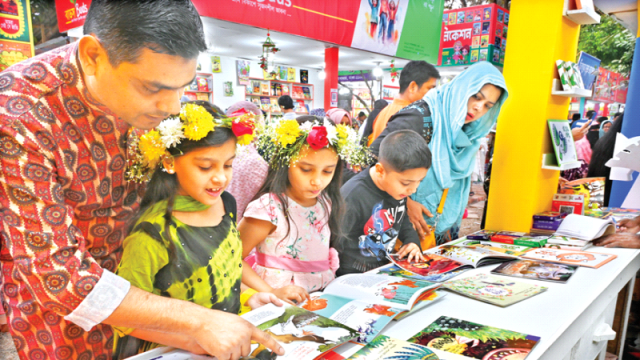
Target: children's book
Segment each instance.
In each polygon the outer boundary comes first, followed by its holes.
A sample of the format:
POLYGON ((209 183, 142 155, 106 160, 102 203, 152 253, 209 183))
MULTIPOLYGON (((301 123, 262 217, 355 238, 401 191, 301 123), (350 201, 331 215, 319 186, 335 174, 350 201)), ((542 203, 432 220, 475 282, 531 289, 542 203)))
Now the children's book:
POLYGON ((281 94, 282 95, 290 95, 290 89, 288 85, 286 84, 281 84, 281 90, 280 88, 281 94))
POLYGON ((302 87, 300 86, 293 86, 292 93, 292 97, 296 99, 302 99, 303 97, 302 87))
POLYGON ((308 70, 302 70, 301 68, 300 73, 300 83, 308 83, 308 70))
POLYGON ((261 82, 260 85, 260 90, 262 95, 266 95, 266 96, 270 95, 270 87, 268 82, 261 82))
POLYGON ((260 97, 260 103, 261 110, 266 111, 264 112, 269 112, 271 107, 270 98, 268 97, 260 97))
POLYGON ((238 84, 241 85, 246 85, 249 83, 250 65, 250 61, 242 60, 238 60, 236 61, 237 65, 237 70, 238 84))
POLYGON ((466 239, 471 240, 483 240, 487 241, 491 239, 491 237, 497 233, 497 231, 487 230, 481 230, 474 233, 470 234, 466 236, 466 239))
POLYGON ((478 9, 474 11, 474 21, 481 21, 482 19, 482 10, 480 9, 478 9))
POLYGON ((311 95, 310 88, 306 86, 303 86, 302 89, 302 91, 304 99, 311 99, 311 95))
POLYGON ((221 61, 219 56, 212 56, 210 57, 212 69, 212 73, 220 73, 221 71, 221 61))
POLYGON ((555 194, 552 201, 552 211, 561 213, 566 214, 582 214, 584 209, 584 194, 555 194))
POLYGON ((567 194, 584 195, 584 212, 588 215, 595 210, 600 210, 604 205, 605 177, 599 178, 584 178, 565 183, 560 191, 563 194, 567 194))
POLYGON ((283 66, 279 67, 279 79, 282 80, 286 81, 288 78, 288 68, 283 66))
POLYGON ((253 81, 251 82, 252 94, 259 95, 261 92, 261 82, 259 81, 253 81))
POLYGON ((452 280, 443 284, 444 288, 469 297, 498 306, 505 307, 521 301, 538 294, 547 290, 547 287, 537 285, 485 274, 477 275, 457 280, 452 280))
POLYGON ((470 268, 475 268, 511 260, 517 258, 516 256, 490 250, 479 247, 475 248, 471 248, 466 246, 450 245, 444 245, 427 250, 424 254, 435 254, 458 262, 470 268))
POLYGON ((448 280, 470 269, 471 268, 462 268, 445 273, 423 276, 415 274, 413 272, 405 270, 392 263, 382 267, 378 269, 378 273, 386 275, 410 279, 417 280, 432 282, 443 282, 448 280))
POLYGON ((489 34, 490 28, 490 22, 483 22, 482 25, 482 34, 489 34))
POLYGON ((295 111, 298 113, 304 113, 308 114, 309 110, 307 106, 304 102, 304 100, 296 100, 297 104, 295 111))
MULTIPOLYGON (((241 316, 258 328, 264 331, 281 344, 285 351, 285 355, 277 359, 314 359, 336 347, 355 338, 358 334, 356 330, 330 319, 302 308, 286 304, 282 307, 278 307, 272 304, 268 304, 241 316)), ((261 359, 266 358, 270 359, 271 351, 261 344, 252 344, 249 358, 256 358, 261 359)))
POLYGON ((424 254, 425 261, 409 262, 406 257, 402 259, 400 259, 398 254, 390 254, 389 257, 393 262, 394 264, 403 269, 417 275, 424 276, 442 274, 459 268, 465 266, 465 265, 457 261, 435 254, 424 254))
POLYGON ((479 50, 472 50, 471 53, 471 57, 470 62, 472 62, 473 63, 478 61, 479 50))
POLYGON ((572 250, 555 249, 551 248, 542 248, 538 249, 533 249, 523 256, 523 258, 560 263, 564 264, 575 265, 593 268, 599 268, 617 257, 616 255, 603 253, 591 252, 572 250))
POLYGON ((531 249, 531 247, 520 245, 509 244, 489 241, 479 240, 467 240, 469 239, 454 243, 456 244, 454 245, 468 247, 474 249, 482 248, 488 250, 498 253, 515 256, 520 256, 525 253, 531 249))
POLYGON ((534 347, 540 341, 539 337, 484 325, 446 316, 442 316, 430 325, 413 336, 407 341, 425 346, 432 349, 462 355, 464 359, 495 360, 504 360, 513 359, 524 360, 534 347))
MULTIPOLYGON (((488 47, 489 43, 489 36, 487 35, 482 35, 481 38, 481 42, 480 46, 484 48, 484 47, 488 47)), ((483 49, 486 55, 487 50, 488 49, 483 49)), ((483 61, 482 59, 481 61, 483 61)))
POLYGON ((364 347, 346 360, 383 360, 387 359, 426 360, 439 360, 439 357, 426 347, 424 346, 393 338, 381 335, 370 342, 364 347))
POLYGON ((486 20, 490 20, 491 18, 491 8, 484 8, 483 11, 484 11, 484 15, 483 19, 486 20))
POLYGON ((490 272, 493 274, 540 280, 549 281, 562 283, 566 283, 570 277, 574 274, 578 267, 570 265, 547 262, 531 260, 515 260, 502 264, 490 272))
POLYGON ((271 112, 276 114, 281 113, 281 109, 280 106, 279 106, 276 98, 272 98, 270 99, 271 105, 271 112))
POLYGON ((473 22, 473 11, 471 10, 469 10, 465 12, 465 22, 469 23, 473 22))
POLYGON ((295 75, 296 73, 295 68, 291 67, 288 67, 287 70, 287 79, 285 80, 293 82, 295 81, 295 75))
POLYGON ((607 235, 614 234, 616 230, 616 227, 613 219, 601 219, 583 215, 569 214, 562 222, 555 233, 555 235, 573 237, 582 240, 591 241, 607 235))

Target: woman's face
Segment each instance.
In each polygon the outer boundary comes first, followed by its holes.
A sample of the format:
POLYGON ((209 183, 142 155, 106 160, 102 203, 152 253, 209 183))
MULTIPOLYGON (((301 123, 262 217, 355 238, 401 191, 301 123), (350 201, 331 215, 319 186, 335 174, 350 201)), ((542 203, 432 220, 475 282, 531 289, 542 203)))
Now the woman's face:
POLYGON ((612 125, 611 123, 605 123, 603 126, 603 130, 605 133, 608 132, 612 125))
POLYGON ((490 109, 497 103, 501 95, 501 89, 491 84, 485 84, 477 93, 471 96, 468 100, 467 112, 465 120, 465 124, 470 123, 479 119, 490 109))

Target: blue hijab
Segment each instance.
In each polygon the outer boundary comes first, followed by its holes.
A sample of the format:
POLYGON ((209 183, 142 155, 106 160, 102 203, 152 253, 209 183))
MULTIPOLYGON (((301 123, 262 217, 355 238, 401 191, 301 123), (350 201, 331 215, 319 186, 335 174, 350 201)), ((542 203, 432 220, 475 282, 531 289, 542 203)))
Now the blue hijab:
POLYGON ((607 133, 604 130, 604 125, 607 123, 613 124, 614 123, 610 120, 605 120, 600 124, 599 133, 599 138, 601 138, 607 133))
MULTIPOLYGON (((508 96, 504 77, 494 66, 487 62, 480 62, 471 66, 450 82, 429 92, 425 97, 432 115, 433 135, 429 146, 433 156, 432 167, 412 198, 427 207, 434 216, 445 188, 449 189, 444 209, 437 226, 436 234, 442 234, 460 223, 468 201, 471 182, 470 178, 475 165, 475 158, 481 144, 481 139, 485 137, 496 122, 501 107, 508 96), (503 88, 504 92, 496 104, 479 119, 469 124, 465 124, 468 99, 479 91, 487 83, 503 88)), ((435 217, 426 219, 429 224, 434 225, 435 217)))

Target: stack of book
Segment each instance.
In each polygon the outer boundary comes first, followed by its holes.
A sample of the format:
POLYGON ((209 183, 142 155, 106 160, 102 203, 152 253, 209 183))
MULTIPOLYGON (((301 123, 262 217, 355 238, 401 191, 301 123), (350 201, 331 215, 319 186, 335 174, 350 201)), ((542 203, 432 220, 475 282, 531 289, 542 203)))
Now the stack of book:
POLYGON ((530 232, 532 235, 543 236, 549 236, 553 235, 560 225, 567 214, 562 213, 558 212, 548 211, 546 212, 540 213, 533 216, 533 225, 530 232))
POLYGON ((548 236, 535 236, 520 232, 500 231, 495 234, 491 237, 491 241, 494 242, 510 244, 532 247, 543 247, 546 243, 548 236))
POLYGON ((615 225, 613 219, 602 219, 581 215, 569 214, 562 222, 553 236, 548 239, 545 247, 567 250, 583 250, 592 246, 592 241, 601 237, 615 233, 615 225))

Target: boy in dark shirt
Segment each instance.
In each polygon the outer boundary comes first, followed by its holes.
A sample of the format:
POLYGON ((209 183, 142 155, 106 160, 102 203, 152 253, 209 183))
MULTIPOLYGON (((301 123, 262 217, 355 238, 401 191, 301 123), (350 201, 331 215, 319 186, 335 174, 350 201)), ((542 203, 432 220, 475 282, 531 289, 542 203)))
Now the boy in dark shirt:
POLYGON ((420 247, 420 240, 410 221, 406 217, 406 198, 414 193, 431 165, 431 153, 424 139, 413 130, 400 130, 387 135, 380 144, 379 161, 376 165, 360 173, 348 181, 341 189, 347 208, 342 228, 342 236, 340 242, 340 268, 336 275, 365 272, 388 263, 386 255, 392 251, 398 238, 403 244, 398 253, 402 257, 407 256, 407 260, 424 260, 420 247))

